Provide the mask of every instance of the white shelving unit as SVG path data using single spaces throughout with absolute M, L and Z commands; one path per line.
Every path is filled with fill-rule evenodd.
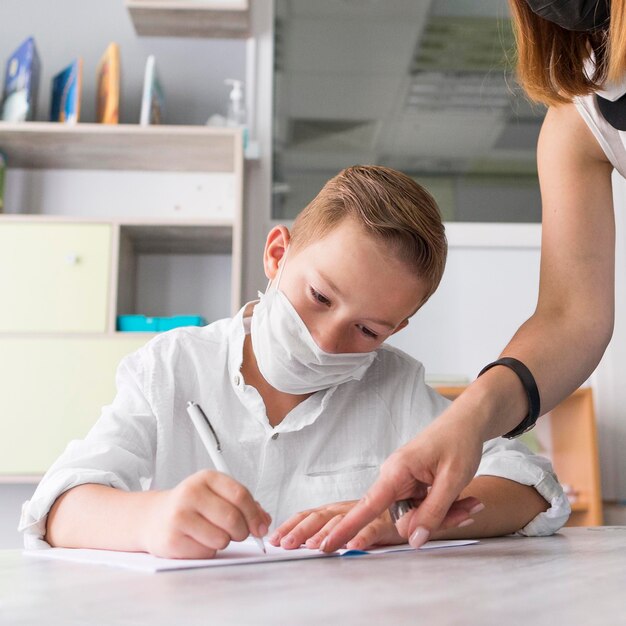
M 31 208 L 32 193 L 27 192 L 0 217 L 0 287 L 3 297 L 0 321 L 0 437 L 0 482 L 26 482 L 42 474 L 71 438 L 82 437 L 114 394 L 113 375 L 120 358 L 149 341 L 153 334 L 116 332 L 117 315 L 131 313 L 162 314 L 141 309 L 140 294 L 152 302 L 166 291 L 167 280 L 152 279 L 144 286 L 141 267 L 156 258 L 167 268 L 168 263 L 183 262 L 185 281 L 170 277 L 175 294 L 168 299 L 188 308 L 167 314 L 197 313 L 213 320 L 201 307 L 221 300 L 221 318 L 241 306 L 243 152 L 241 130 L 200 127 L 77 124 L 73 126 L 40 122 L 18 124 L 0 123 L 0 150 L 7 156 L 8 173 L 70 170 L 72 185 L 91 169 L 108 177 L 105 185 L 94 191 L 85 183 L 72 199 L 74 208 L 68 209 L 42 191 L 41 207 Z M 159 203 L 158 180 L 176 175 L 170 186 L 187 185 L 193 189 L 180 198 L 193 197 L 193 211 L 187 211 L 182 200 L 179 213 Z M 134 171 L 141 184 L 121 207 L 114 204 L 126 196 L 115 182 L 123 179 L 127 188 Z M 133 198 L 149 195 L 148 205 L 134 210 Z M 97 211 L 93 211 L 94 193 L 104 196 Z M 219 271 L 205 270 L 217 258 Z M 156 191 L 144 185 L 153 180 Z
M 198 1 L 162 0 L 126 0 L 126 6 L 130 14 L 137 34 L 141 36 L 201 37 L 222 38 L 244 38 L 249 36 L 250 27 L 249 4 L 247 0 Z
M 115 244 L 124 239 L 129 240 L 137 254 L 200 254 L 232 254 L 231 313 L 239 309 L 241 297 L 241 253 L 243 162 L 242 139 L 240 130 L 182 126 L 154 126 L 79 124 L 74 126 L 42 122 L 19 124 L 0 123 L 0 148 L 6 156 L 9 168 L 176 172 L 208 172 L 228 175 L 232 180 L 232 205 L 225 215 L 218 216 L 207 213 L 207 217 L 181 218 L 149 218 L 126 215 L 122 218 L 106 220 L 113 227 L 113 240 Z M 25 206 L 18 215 L 1 215 L 3 222 L 104 222 L 99 218 L 91 218 L 84 215 L 31 215 Z M 119 258 L 119 250 L 114 246 L 112 255 Z M 117 291 L 110 294 L 114 307 Z M 118 274 L 117 267 L 113 267 L 113 277 Z

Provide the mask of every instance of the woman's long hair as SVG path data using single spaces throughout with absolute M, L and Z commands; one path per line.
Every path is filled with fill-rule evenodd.
M 531 99 L 549 105 L 570 102 L 574 97 L 588 94 L 598 90 L 606 81 L 615 82 L 624 80 L 626 71 L 626 0 L 611 0 L 609 27 L 589 33 L 569 31 L 536 15 L 529 7 L 526 0 L 509 0 L 513 21 L 513 28 L 517 45 L 517 74 L 518 80 Z M 585 62 L 593 52 L 596 60 L 595 71 L 589 77 L 584 69 Z

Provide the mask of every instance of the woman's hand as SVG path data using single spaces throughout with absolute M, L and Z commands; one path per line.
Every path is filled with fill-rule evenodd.
M 326 505 L 298 513 L 294 515 L 280 526 L 269 539 L 271 544 L 286 549 L 293 549 L 298 548 L 303 544 L 310 549 L 317 549 L 329 533 L 359 501 L 345 501 Z M 381 515 L 375 518 L 359 531 L 346 547 L 350 549 L 365 549 L 375 545 L 390 545 L 404 543 L 405 539 L 398 533 L 387 510 Z
M 334 524 L 321 548 L 328 552 L 335 550 L 359 535 L 360 531 L 384 513 L 393 502 L 404 499 L 412 499 L 416 508 L 406 513 L 398 522 L 396 530 L 416 548 L 422 545 L 439 530 L 467 525 L 473 514 L 484 508 L 478 498 L 470 497 L 457 500 L 461 492 L 475 475 L 481 458 L 483 438 L 480 433 L 469 431 L 458 421 L 442 415 L 414 439 L 392 454 L 382 466 L 379 478 L 360 501 L 347 512 L 344 517 Z
M 157 556 L 172 558 L 213 558 L 218 550 L 222 550 L 232 541 L 242 541 L 251 534 L 257 537 L 266 535 L 271 519 L 245 487 L 227 475 L 214 471 L 204 470 L 192 475 L 170 490 L 155 492 L 146 516 L 148 521 L 145 531 L 145 550 Z

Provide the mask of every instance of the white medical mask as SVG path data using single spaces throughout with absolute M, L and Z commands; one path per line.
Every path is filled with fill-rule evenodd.
M 279 273 L 276 286 L 269 285 L 264 294 L 259 293 L 260 300 L 254 309 L 251 322 L 251 336 L 253 349 L 260 372 L 268 383 L 281 392 L 297 395 L 311 393 L 338 385 L 353 380 L 360 380 L 376 357 L 376 351 L 361 353 L 328 353 L 319 348 L 302 319 L 286 296 L 278 289 L 286 258 L 286 251 Z

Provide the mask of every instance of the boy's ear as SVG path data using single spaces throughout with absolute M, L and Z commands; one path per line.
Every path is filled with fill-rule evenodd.
M 265 246 L 263 259 L 265 275 L 269 280 L 273 280 L 276 276 L 278 272 L 280 262 L 284 255 L 290 240 L 290 234 L 288 228 L 282 225 L 278 225 L 271 229 L 268 235 Z

